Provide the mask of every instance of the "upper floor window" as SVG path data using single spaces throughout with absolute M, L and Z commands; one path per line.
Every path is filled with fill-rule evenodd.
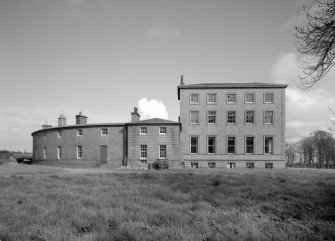
M 199 112 L 197 111 L 191 111 L 190 114 L 190 124 L 199 124 Z
M 101 131 L 101 135 L 107 135 L 108 133 L 108 129 L 106 128 L 102 128 Z
M 208 124 L 215 124 L 216 122 L 216 111 L 208 111 L 208 119 L 207 117 L 208 121 Z
M 264 123 L 267 124 L 273 124 L 273 111 L 265 111 L 264 114 Z
M 246 111 L 245 114 L 245 123 L 248 124 L 254 124 L 254 111 Z
M 274 103 L 274 94 L 272 93 L 264 93 L 264 103 Z
M 77 132 L 77 136 L 82 136 L 83 130 L 82 129 L 78 129 Z
M 208 147 L 207 153 L 210 154 L 215 154 L 216 150 L 215 151 L 216 147 L 215 149 L 216 145 L 216 137 L 208 137 L 207 142 L 207 149 Z
M 61 137 L 62 135 L 62 131 L 58 131 L 58 137 Z
M 246 93 L 245 96 L 245 103 L 254 103 L 255 101 L 255 94 L 253 93 Z
M 199 104 L 199 94 L 190 94 L 190 103 L 193 104 Z
M 147 127 L 140 127 L 140 134 L 147 134 Z
M 228 111 L 227 114 L 227 123 L 230 124 L 235 124 L 236 122 L 236 112 L 234 111 Z
M 163 159 L 167 158 L 167 152 L 166 145 L 160 145 L 159 148 L 159 158 Z
M 232 103 L 236 103 L 236 94 L 234 93 L 228 93 L 227 96 L 227 103 L 232 104 Z
M 159 133 L 162 134 L 166 134 L 167 132 L 167 128 L 165 127 L 160 127 L 159 129 Z
M 216 104 L 216 94 L 208 94 L 207 97 L 207 103 L 210 104 Z
M 198 154 L 198 137 L 191 137 L 190 140 L 190 153 L 193 154 Z

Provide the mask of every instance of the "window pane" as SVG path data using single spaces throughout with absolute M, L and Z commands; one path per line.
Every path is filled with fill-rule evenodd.
M 254 111 L 246 111 L 245 114 L 245 123 L 248 124 L 253 124 L 254 122 Z
M 264 96 L 264 102 L 267 103 L 273 103 L 273 93 L 265 93 Z
M 230 124 L 235 124 L 236 116 L 236 112 L 234 111 L 228 111 L 227 114 L 227 123 Z
M 140 158 L 145 159 L 147 158 L 147 145 L 140 145 Z
M 166 158 L 167 157 L 166 152 L 166 145 L 160 145 L 160 153 L 159 157 L 162 158 Z
M 191 94 L 190 97 L 190 103 L 199 103 L 199 94 Z
M 208 94 L 208 103 L 216 103 L 216 94 Z
M 254 103 L 254 93 L 246 93 L 246 103 Z
M 208 111 L 208 124 L 215 124 L 216 122 L 216 111 Z
M 227 152 L 230 153 L 235 153 L 235 137 L 228 137 L 228 145 Z
M 270 154 L 272 154 L 273 144 L 273 138 L 271 137 L 265 137 L 265 148 L 264 146 L 265 150 L 264 149 L 265 153 Z
M 246 137 L 246 153 L 250 153 L 253 154 L 254 150 L 254 137 Z
M 265 111 L 264 115 L 265 121 L 264 119 L 265 124 L 273 124 L 273 111 Z
M 191 111 L 191 118 L 190 123 L 193 124 L 198 124 L 198 111 Z
M 211 154 L 215 154 L 215 137 L 208 137 L 208 153 Z
M 236 103 L 236 94 L 227 94 L 227 103 Z
M 198 137 L 191 137 L 191 148 L 190 148 L 191 150 L 191 154 L 197 154 L 198 152 Z

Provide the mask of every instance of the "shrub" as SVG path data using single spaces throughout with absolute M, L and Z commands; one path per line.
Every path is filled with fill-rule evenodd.
M 154 161 L 151 166 L 154 169 L 168 169 L 169 167 L 169 165 L 168 160 L 165 159 L 163 160 L 158 159 Z

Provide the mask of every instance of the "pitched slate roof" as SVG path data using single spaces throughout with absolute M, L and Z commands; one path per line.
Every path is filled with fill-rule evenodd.
M 151 125 L 160 124 L 181 124 L 178 122 L 172 121 L 164 119 L 158 118 L 151 118 L 153 119 L 142 120 L 134 122 L 130 122 L 126 124 L 129 125 L 140 125 L 147 124 Z
M 266 83 L 200 83 L 198 84 L 183 84 L 178 86 L 178 100 L 180 100 L 180 89 L 236 89 L 255 88 L 285 88 L 289 86 L 286 84 Z

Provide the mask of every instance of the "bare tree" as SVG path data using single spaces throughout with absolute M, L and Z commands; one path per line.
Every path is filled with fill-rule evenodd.
M 307 18 L 307 25 L 303 26 L 296 26 L 296 44 L 298 51 L 304 55 L 305 59 L 302 64 L 303 74 L 300 78 L 303 86 L 307 88 L 312 86 L 318 82 L 334 65 L 335 53 L 335 0 L 316 0 L 316 10 L 314 7 L 308 9 L 304 6 L 304 10 Z
M 294 143 L 286 143 L 285 148 L 286 146 L 285 150 L 285 154 L 287 162 L 287 166 L 293 166 L 293 164 L 296 158 L 296 144 Z
M 320 130 L 314 131 L 312 136 L 314 144 L 314 145 L 319 168 L 325 167 L 329 168 L 330 163 L 333 161 L 334 153 L 334 147 L 335 149 L 334 142 L 335 144 L 334 139 L 331 133 L 325 131 Z
M 312 137 L 310 136 L 308 137 L 304 137 L 299 143 L 299 150 L 302 155 L 304 159 L 304 165 L 309 167 L 313 167 L 314 165 L 314 150 L 315 152 L 314 146 L 314 142 Z

